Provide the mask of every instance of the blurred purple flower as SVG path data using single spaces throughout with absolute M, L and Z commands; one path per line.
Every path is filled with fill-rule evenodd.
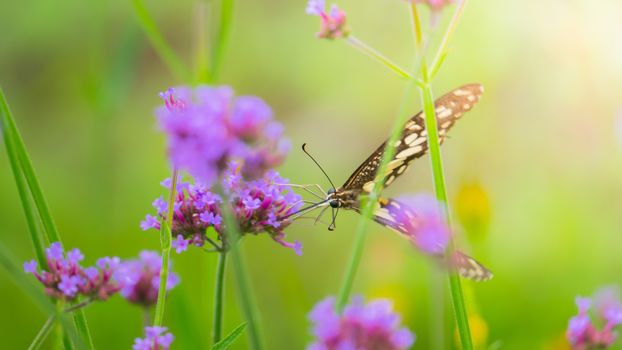
M 150 306 L 156 303 L 159 289 L 159 285 L 160 273 L 162 264 L 160 255 L 156 252 L 150 251 L 143 251 L 139 254 L 139 258 L 135 260 L 129 260 L 122 262 L 116 271 L 115 278 L 122 283 L 121 295 L 130 302 L 146 306 Z M 175 287 L 179 282 L 179 278 L 174 272 L 169 272 L 167 283 L 167 291 Z
M 73 301 L 79 297 L 83 297 L 93 300 L 105 300 L 120 290 L 120 286 L 117 280 L 113 278 L 119 262 L 119 258 L 103 258 L 98 260 L 96 266 L 84 267 L 79 264 L 85 258 L 79 249 L 74 249 L 66 253 L 59 242 L 54 242 L 46 250 L 46 256 L 47 266 L 39 272 L 35 260 L 24 263 L 24 272 L 31 273 L 44 285 L 46 294 L 54 298 L 69 301 Z
M 347 37 L 349 35 L 349 31 L 346 25 L 346 14 L 334 4 L 331 7 L 329 12 L 326 12 L 325 0 L 309 0 L 307 4 L 306 11 L 307 14 L 320 17 L 321 21 L 320 31 L 316 35 L 320 38 L 334 39 Z
M 241 167 L 236 163 L 230 163 L 224 174 L 226 180 L 224 188 L 229 203 L 223 204 L 221 198 L 209 190 L 207 186 L 200 184 L 191 184 L 182 182 L 175 198 L 175 209 L 173 215 L 172 233 L 175 238 L 172 245 L 178 253 L 185 251 L 190 244 L 200 247 L 209 242 L 208 229 L 213 228 L 218 238 L 222 243 L 222 235 L 225 231 L 221 210 L 221 204 L 230 206 L 242 235 L 267 233 L 276 241 L 286 247 L 294 249 L 297 253 L 301 255 L 301 247 L 299 243 L 290 243 L 285 241 L 284 229 L 292 222 L 288 219 L 281 219 L 297 211 L 303 204 L 301 197 L 293 192 L 292 188 L 288 184 L 288 180 L 280 177 L 277 171 L 272 170 L 265 172 L 261 178 L 254 180 L 245 180 L 241 174 Z M 162 218 L 166 218 L 166 212 L 159 214 Z
M 313 331 L 316 341 L 308 346 L 307 350 L 369 349 L 402 350 L 411 347 L 415 340 L 414 334 L 404 327 L 400 327 L 401 323 L 400 316 L 393 311 L 391 301 L 384 299 L 378 299 L 370 302 L 365 305 L 361 297 L 355 297 L 350 305 L 346 306 L 342 315 L 338 314 L 335 308 L 335 299 L 331 297 L 320 301 L 309 314 L 309 318 L 314 323 Z
M 208 86 L 200 86 L 195 88 L 183 87 L 175 88 L 161 94 L 165 102 L 156 112 L 160 128 L 166 133 L 168 140 L 168 152 L 174 166 L 186 170 L 197 180 L 209 186 L 223 174 L 230 160 L 240 161 L 243 166 L 242 173 L 246 179 L 260 178 L 264 172 L 277 166 L 283 161 L 289 149 L 289 144 L 280 133 L 274 133 L 274 130 L 282 129 L 281 124 L 274 121 L 271 108 L 260 98 L 252 96 L 241 96 L 236 98 L 232 89 L 227 86 L 212 87 Z M 165 206 L 157 206 L 162 211 L 166 211 Z M 150 226 L 147 220 L 144 227 Z
M 429 195 L 418 195 L 416 196 L 404 196 L 396 199 L 396 203 L 400 205 L 389 206 L 389 210 L 392 216 L 400 223 L 408 237 L 414 245 L 427 254 L 435 255 L 444 254 L 451 237 L 451 232 L 445 221 L 442 205 L 433 197 Z
M 591 298 L 576 297 L 576 302 L 578 309 L 578 314 L 569 320 L 566 336 L 574 350 L 601 349 L 605 349 L 611 346 L 618 336 L 614 329 L 622 323 L 622 305 L 620 301 L 619 293 L 616 288 L 608 287 L 600 290 Z M 589 313 L 590 309 L 594 309 L 593 315 L 597 317 L 598 324 L 605 324 L 602 328 L 598 329 L 596 324 L 591 319 Z
M 170 346 L 174 339 L 173 333 L 167 332 L 167 327 L 157 327 L 145 327 L 145 338 L 136 338 L 132 350 L 169 350 Z

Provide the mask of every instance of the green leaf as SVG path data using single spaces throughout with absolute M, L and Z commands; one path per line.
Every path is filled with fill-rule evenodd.
M 243 323 L 237 327 L 229 334 L 223 339 L 211 347 L 210 350 L 224 350 L 226 349 L 233 344 L 236 339 L 242 334 L 246 326 L 246 323 Z

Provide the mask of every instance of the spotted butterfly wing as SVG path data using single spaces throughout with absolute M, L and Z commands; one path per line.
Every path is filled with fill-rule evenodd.
M 387 169 L 383 177 L 385 187 L 391 185 L 395 179 L 405 172 L 413 160 L 424 155 L 428 149 L 428 141 L 423 112 L 419 112 L 408 121 L 404 126 L 401 136 L 395 144 L 395 154 L 393 158 L 388 164 Z M 471 109 L 479 100 L 483 92 L 483 87 L 479 84 L 469 84 L 453 90 L 435 101 L 435 108 L 439 138 L 441 144 L 446 137 L 448 131 L 463 114 Z M 374 189 L 376 175 L 386 147 L 386 142 L 378 147 L 352 174 L 342 187 L 343 190 L 358 190 L 370 192 Z
M 393 199 L 380 198 L 378 202 L 378 206 L 375 210 L 373 216 L 373 220 L 384 226 L 389 228 L 400 234 L 404 238 L 410 239 L 410 233 L 394 215 L 399 212 L 407 215 L 416 220 L 416 213 L 409 213 L 408 207 Z M 456 249 L 450 258 L 443 260 L 452 268 L 453 268 L 463 277 L 477 282 L 490 280 L 493 276 L 492 272 L 485 267 L 475 259 Z M 440 259 L 445 257 L 439 254 Z

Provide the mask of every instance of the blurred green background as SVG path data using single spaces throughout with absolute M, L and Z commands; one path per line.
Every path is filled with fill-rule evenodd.
M 462 222 L 460 244 L 495 272 L 494 280 L 482 284 L 463 282 L 469 292 L 475 337 L 482 348 L 491 343 L 503 349 L 565 349 L 563 334 L 577 294 L 588 295 L 604 284 L 622 285 L 622 133 L 619 129 L 622 106 L 622 2 L 618 1 L 543 0 L 539 1 L 470 1 L 452 42 L 450 55 L 433 85 L 438 95 L 467 82 L 481 82 L 487 90 L 479 105 L 457 124 L 443 148 L 448 186 L 456 221 Z M 32 1 L 20 2 L 3 1 L 0 10 L 0 80 L 26 142 L 66 247 L 81 247 L 90 262 L 101 255 L 136 256 L 141 249 L 158 249 L 159 239 L 155 231 L 141 232 L 138 226 L 154 198 L 163 193 L 158 183 L 168 175 L 163 136 L 154 127 L 153 109 L 160 103 L 158 92 L 185 82 L 176 80 L 151 47 L 137 23 L 130 1 Z M 326 183 L 320 172 L 297 147 L 305 141 L 336 182 L 341 183 L 387 135 L 400 102 L 404 81 L 342 42 L 317 40 L 318 20 L 304 14 L 305 1 L 261 1 L 237 0 L 233 28 L 220 82 L 232 85 L 239 94 L 255 94 L 268 101 L 295 146 L 281 173 L 296 183 Z M 243 243 L 269 349 L 302 349 L 311 340 L 306 314 L 319 299 L 337 293 L 352 245 L 358 216 L 352 212 L 342 212 L 335 232 L 300 222 L 289 228 L 289 237 L 303 241 L 305 254 L 299 257 L 263 236 L 247 238 Z M 432 304 L 442 298 L 431 286 L 435 267 L 397 236 L 373 223 L 354 291 L 369 297 L 389 297 L 418 338 L 415 349 L 432 349 L 430 326 Z M 206 348 L 209 342 L 216 257 L 195 250 L 174 257 L 173 265 L 183 283 L 171 292 L 165 322 L 176 336 L 173 349 Z M 347 12 L 352 33 L 408 68 L 412 60 L 413 43 L 407 9 L 402 0 L 339 1 L 338 5 Z M 4 349 L 26 348 L 48 316 L 0 269 L 0 332 Z M 85 311 L 99 349 L 129 348 L 141 331 L 142 311 L 118 297 L 92 305 Z M 4 150 L 0 154 L 0 238 L 20 261 L 35 257 Z M 194 63 L 196 1 L 146 2 L 166 38 L 189 66 Z M 428 157 L 423 158 L 385 194 L 433 192 Z M 226 293 L 226 331 L 242 321 L 229 275 Z M 419 97 L 413 96 L 412 112 L 419 110 Z M 243 339 L 234 348 L 247 348 Z

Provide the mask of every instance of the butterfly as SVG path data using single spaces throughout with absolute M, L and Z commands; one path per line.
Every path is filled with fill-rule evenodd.
M 428 141 L 423 112 L 419 112 L 407 121 L 398 140 L 394 143 L 395 151 L 394 155 L 388 163 L 385 173 L 381 176 L 377 175 L 387 144 L 383 143 L 358 167 L 341 187 L 328 189 L 324 200 L 301 210 L 302 213 L 322 206 L 330 207 L 337 210 L 342 209 L 361 212 L 360 197 L 371 193 L 379 182 L 384 182 L 384 188 L 389 186 L 401 175 L 405 172 L 414 160 L 423 156 L 428 151 Z M 453 90 L 435 101 L 435 112 L 437 121 L 439 141 L 444 141 L 450 128 L 468 111 L 478 102 L 483 92 L 483 87 L 479 84 L 468 84 Z M 482 281 L 492 279 L 492 274 L 488 269 L 471 257 L 461 252 L 456 250 L 450 258 L 444 259 L 464 277 L 476 281 Z M 403 235 L 410 235 L 394 215 L 400 209 L 405 209 L 397 200 L 383 198 L 379 198 L 372 217 L 374 221 Z M 333 221 L 329 227 L 330 230 L 334 229 L 336 215 L 333 210 Z M 326 175 L 315 159 L 311 158 Z M 303 144 L 303 150 L 309 155 Z

